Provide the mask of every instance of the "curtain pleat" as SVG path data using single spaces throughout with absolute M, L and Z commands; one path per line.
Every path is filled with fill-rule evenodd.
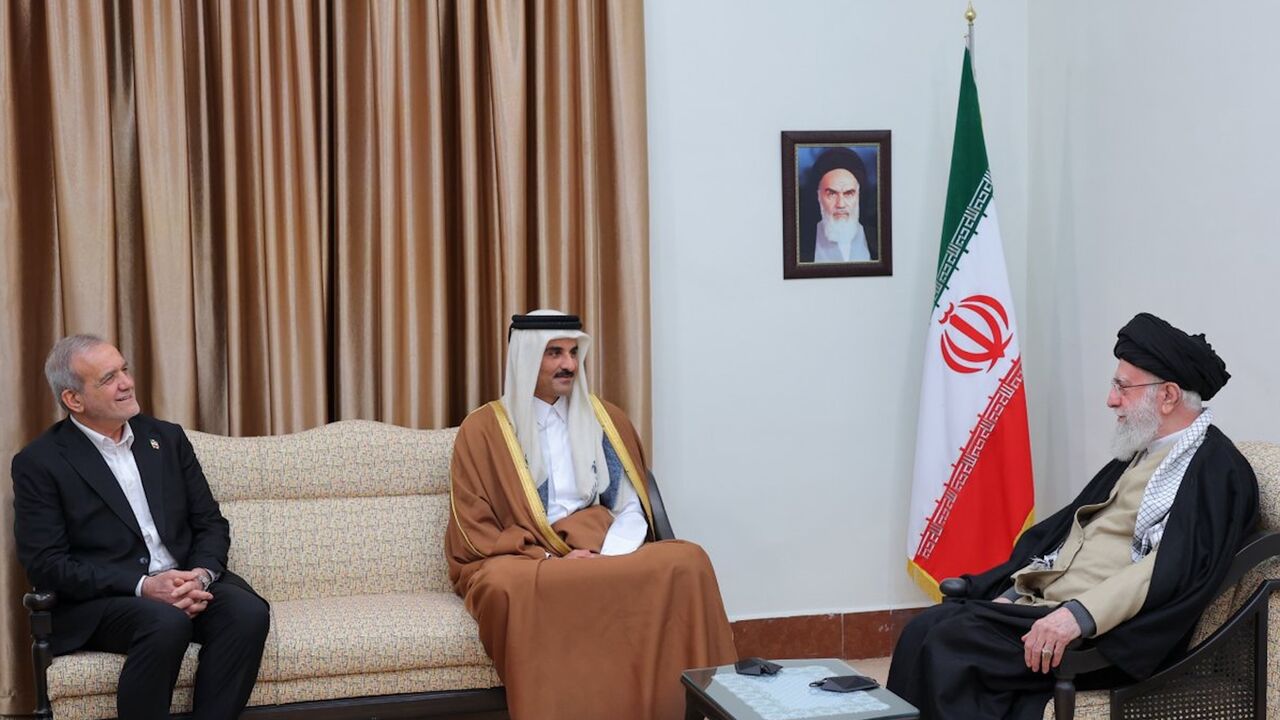
M 48 347 L 56 340 L 62 310 L 57 246 L 49 240 L 57 236 L 57 199 L 53 169 L 53 110 L 50 99 L 51 72 L 48 51 L 49 21 L 40 3 L 27 0 L 0 4 L 0 274 L 0 296 L 5 311 L 0 319 L 0 366 L 12 377 L 10 406 L 0 414 L 0 449 L 7 460 L 55 417 L 54 402 L 46 386 L 36 381 L 42 377 L 43 356 L 33 348 Z M 11 483 L 0 483 L 0 596 L 5 604 L 0 620 L 0 713 L 31 712 L 32 703 L 29 627 L 20 597 L 29 590 L 25 574 L 15 559 L 12 544 L 13 505 Z
M 335 251 L 342 281 L 335 294 L 335 361 L 338 416 L 386 419 L 412 427 L 451 424 L 500 390 L 508 316 L 542 306 L 580 313 L 598 341 L 587 370 L 597 390 L 628 407 L 641 428 L 648 428 L 649 338 L 642 8 L 638 3 L 470 3 L 354 0 L 335 5 L 335 105 L 352 111 L 335 117 Z M 622 42 L 630 56 L 611 49 Z
M 551 306 L 581 314 L 596 342 L 587 369 L 596 391 L 624 406 L 645 435 L 649 421 L 647 194 L 642 5 L 632 0 L 479 3 L 436 0 L 223 0 L 10 1 L 0 5 L 0 366 L 15 379 L 10 410 L 0 415 L 0 447 L 6 460 L 61 415 L 41 375 L 44 356 L 58 336 L 91 331 L 116 342 L 133 364 L 144 411 L 205 431 L 237 435 L 284 434 L 343 418 L 367 418 L 413 427 L 454 426 L 471 409 L 500 394 L 509 315 Z M 29 589 L 6 531 L 0 537 L 0 714 L 22 714 L 33 709 L 27 618 L 19 599 Z M 11 485 L 0 482 L 0 528 L 13 526 Z

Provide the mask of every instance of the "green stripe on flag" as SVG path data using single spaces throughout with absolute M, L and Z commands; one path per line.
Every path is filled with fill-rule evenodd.
M 991 201 L 992 191 L 978 99 L 969 50 L 965 49 L 948 188 L 945 206 L 934 301 L 935 308 L 971 238 L 978 221 Z

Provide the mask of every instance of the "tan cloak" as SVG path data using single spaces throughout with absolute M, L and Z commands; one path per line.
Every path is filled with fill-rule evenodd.
M 650 720 L 683 717 L 682 669 L 732 663 L 737 657 L 712 566 L 700 546 L 682 541 L 648 542 L 630 555 L 573 560 L 559 558 L 571 549 L 599 550 L 613 518 L 606 508 L 595 504 L 550 526 L 501 403 L 491 403 L 468 415 L 455 441 L 451 470 L 452 512 L 444 544 L 452 583 L 479 625 L 481 639 L 505 685 L 512 720 Z M 647 467 L 638 436 L 621 409 L 593 398 L 596 413 L 641 499 L 652 528 L 652 516 L 643 481 Z

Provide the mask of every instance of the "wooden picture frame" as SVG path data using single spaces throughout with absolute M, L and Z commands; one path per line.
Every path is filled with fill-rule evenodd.
M 879 276 L 892 276 L 891 189 L 891 130 L 866 130 L 862 131 L 782 131 L 783 275 L 785 279 L 804 278 Z

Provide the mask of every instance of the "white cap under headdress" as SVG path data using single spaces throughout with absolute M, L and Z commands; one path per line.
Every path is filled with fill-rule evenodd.
M 577 341 L 579 365 L 568 400 L 568 431 L 576 483 L 583 496 L 592 499 L 609 486 L 609 478 L 603 447 L 603 429 L 596 417 L 590 399 L 585 363 L 591 344 L 591 337 L 578 329 L 579 323 L 559 323 L 549 320 L 546 325 L 561 324 L 561 328 L 520 329 L 514 321 L 509 340 L 504 387 L 501 401 L 510 418 L 527 461 L 531 476 L 539 488 L 548 480 L 533 404 L 534 395 L 543 357 L 548 344 L 555 339 L 572 339 Z M 572 317 L 556 310 L 539 309 L 523 317 Z

